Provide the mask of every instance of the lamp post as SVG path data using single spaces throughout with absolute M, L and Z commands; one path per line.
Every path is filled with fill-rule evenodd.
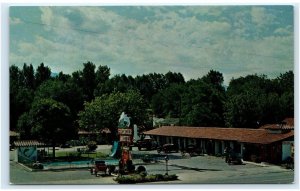
M 169 158 L 167 154 L 165 157 L 166 165 L 166 171 L 165 175 L 168 175 L 168 162 Z

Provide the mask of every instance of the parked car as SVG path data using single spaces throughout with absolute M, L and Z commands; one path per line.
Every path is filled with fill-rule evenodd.
M 164 153 L 177 152 L 179 151 L 178 146 L 173 144 L 165 144 L 161 147 L 158 147 L 157 152 L 160 153 L 163 151 Z
M 71 147 L 70 144 L 64 143 L 66 144 L 62 144 L 61 143 L 60 148 L 70 148 Z
M 239 164 L 237 165 L 243 164 L 241 155 L 239 153 L 231 152 L 230 152 L 227 157 L 226 160 L 227 163 L 230 164 Z
M 187 145 L 186 148 L 181 151 L 183 153 L 188 153 L 192 156 L 194 155 L 198 155 L 203 154 L 202 148 L 201 148 L 196 145 L 194 145 L 190 144 L 192 145 Z
M 108 168 L 106 164 L 105 165 L 105 161 L 96 161 L 95 160 L 94 165 L 90 170 L 90 172 L 93 176 L 93 174 L 96 176 L 98 176 L 98 172 L 104 172 L 105 175 L 106 173 Z
M 142 140 L 138 140 L 136 143 L 136 144 L 138 148 L 138 150 L 142 150 L 144 147 L 147 151 L 148 150 L 156 149 L 157 147 L 157 142 L 154 140 L 150 138 L 146 138 Z

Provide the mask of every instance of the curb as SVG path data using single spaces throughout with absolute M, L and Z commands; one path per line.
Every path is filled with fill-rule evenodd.
M 21 163 L 17 162 L 15 163 L 19 165 L 22 167 L 26 170 L 32 172 L 39 171 L 37 169 L 33 169 Z
M 243 161 L 245 160 L 241 161 L 246 164 L 250 164 L 262 167 L 272 167 L 270 166 L 278 167 L 282 167 L 280 166 L 271 164 L 263 162 L 259 163 L 257 163 L 249 161 Z

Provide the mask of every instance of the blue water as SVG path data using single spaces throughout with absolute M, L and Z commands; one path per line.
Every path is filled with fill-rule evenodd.
M 50 167 L 51 165 L 51 167 L 62 166 L 67 166 L 72 165 L 72 166 L 76 165 L 80 166 L 85 165 L 91 165 L 95 162 L 92 160 L 87 160 L 83 161 L 73 161 L 69 162 L 65 161 L 61 162 L 47 162 L 42 164 L 46 167 Z M 114 159 L 109 159 L 111 160 L 104 160 L 106 165 L 116 165 L 118 164 L 118 160 Z

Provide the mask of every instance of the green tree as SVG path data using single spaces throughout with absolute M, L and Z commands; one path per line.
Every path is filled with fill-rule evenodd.
M 223 74 L 217 71 L 211 70 L 210 70 L 207 75 L 203 76 L 202 79 L 203 81 L 212 85 L 221 91 L 224 91 L 223 83 L 224 81 Z
M 10 74 L 9 72 L 10 78 L 9 84 L 10 88 L 9 94 L 10 104 L 10 130 L 15 130 L 17 125 L 17 121 L 20 116 L 25 112 L 29 110 L 33 99 L 33 86 L 34 82 L 33 75 L 33 68 L 24 64 L 23 68 L 25 69 L 26 76 L 25 74 L 24 76 L 24 72 L 14 65 L 10 67 Z
M 168 86 L 174 83 L 176 84 L 180 84 L 185 83 L 185 81 L 183 75 L 181 73 L 177 73 L 169 71 L 169 72 L 165 74 L 166 84 L 167 82 Z
M 45 66 L 44 67 L 44 63 L 41 63 L 37 68 L 35 76 L 36 82 L 36 87 L 37 87 L 45 81 L 51 78 L 51 71 L 49 67 Z
M 73 121 L 76 121 L 78 112 L 82 109 L 83 109 L 83 101 L 84 103 L 82 90 L 75 84 L 70 80 L 66 82 L 61 81 L 57 80 L 48 80 L 39 86 L 39 87 L 35 92 L 35 99 L 44 99 L 49 98 L 62 103 L 66 105 L 70 108 L 71 115 Z
M 96 80 L 95 67 L 96 67 L 92 62 L 88 62 L 83 64 L 84 66 L 82 73 L 82 86 L 83 84 L 82 88 L 85 96 L 85 100 L 88 101 L 92 100 L 94 97 L 94 90 L 96 86 Z
M 182 117 L 183 115 L 182 123 L 186 125 L 193 126 L 224 126 L 224 117 L 223 117 L 225 97 L 224 92 L 220 91 L 220 90 L 209 83 L 207 83 L 200 79 L 196 80 L 192 80 L 187 83 L 185 91 L 182 96 Z
M 130 90 L 131 90 L 135 89 L 134 84 L 134 80 L 132 76 L 128 76 L 128 77 L 124 74 L 120 75 L 116 75 L 110 79 L 105 81 L 104 83 L 100 83 L 98 84 L 96 89 L 95 90 L 95 96 L 101 96 L 105 94 L 109 94 L 113 92 L 120 92 L 124 93 Z
M 102 84 L 109 79 L 110 75 L 110 68 L 109 68 L 106 66 L 102 66 L 100 65 L 97 70 L 96 73 L 96 84 L 100 84 L 98 83 Z
M 18 87 L 23 85 L 23 78 L 21 77 L 22 75 L 22 71 L 20 71 L 20 70 L 17 66 L 13 65 L 11 67 L 10 65 L 9 72 L 9 77 L 10 75 L 9 79 L 10 85 L 14 85 L 14 86 Z
M 71 76 L 67 74 L 65 74 L 61 71 L 60 73 L 59 71 L 58 77 L 57 75 L 56 79 L 63 82 L 66 82 L 71 79 Z
M 167 87 L 166 84 L 166 79 L 163 74 L 151 73 L 149 74 L 135 77 L 135 86 L 137 90 L 141 93 L 148 104 L 151 103 L 152 96 L 157 93 L 161 90 L 165 89 Z
M 154 114 L 159 117 L 163 117 L 180 118 L 181 116 L 181 109 L 182 105 L 181 101 L 183 92 L 185 92 L 185 88 L 183 85 L 179 84 L 173 84 L 169 87 L 160 91 L 152 97 L 152 101 L 151 103 Z
M 250 75 L 231 80 L 227 92 L 226 91 L 228 98 L 226 102 L 225 117 L 226 125 L 230 127 L 242 127 L 255 128 L 268 123 L 276 123 L 282 121 L 284 118 L 293 116 L 294 109 L 293 76 L 293 72 L 289 72 L 280 75 L 277 79 L 271 80 L 264 75 L 259 76 L 257 75 Z
M 257 128 L 260 124 L 260 118 L 262 115 L 262 111 L 258 101 L 256 100 L 261 100 L 262 98 L 261 99 L 262 94 L 259 93 L 254 91 L 249 91 L 249 92 L 232 96 L 227 100 L 226 105 L 225 120 L 226 118 L 226 126 L 230 127 L 247 128 Z
M 40 99 L 33 102 L 32 106 L 29 112 L 24 114 L 20 119 L 18 125 L 19 123 L 19 129 L 26 131 L 28 131 L 28 127 L 30 127 L 30 133 L 31 137 L 35 138 L 44 142 L 51 144 L 53 148 L 53 158 L 55 158 L 55 148 L 56 144 L 63 143 L 68 140 L 72 138 L 76 135 L 76 129 L 72 128 L 72 123 L 70 115 L 70 111 L 68 107 L 62 103 L 56 101 L 52 99 Z
M 106 94 L 100 97 L 96 97 L 93 101 L 85 103 L 84 111 L 79 112 L 79 125 L 81 129 L 85 129 L 91 131 L 96 131 L 100 130 L 104 128 L 109 128 L 112 133 L 112 138 L 114 141 L 117 137 L 117 132 L 118 120 L 122 112 L 125 112 L 131 119 L 131 124 L 144 125 L 147 119 L 146 106 L 144 101 L 139 93 L 135 91 L 129 91 L 125 93 L 115 92 L 111 94 Z
M 35 84 L 34 69 L 32 65 L 30 64 L 28 67 L 26 63 L 24 63 L 22 72 L 23 76 L 23 86 L 29 89 L 33 89 L 35 88 Z
M 278 88 L 279 93 L 280 95 L 286 92 L 293 92 L 294 90 L 294 75 L 293 71 L 289 71 L 283 74 L 280 74 L 280 76 L 274 80 Z
M 72 73 L 72 79 L 71 77 L 72 82 L 76 84 L 78 87 L 82 88 L 83 86 L 83 81 L 81 75 L 82 77 L 82 71 L 76 71 Z
M 33 90 L 20 86 L 15 86 L 11 84 L 10 87 L 10 129 L 12 130 L 16 129 L 16 127 L 18 119 L 24 112 L 29 111 L 31 104 L 33 100 L 33 94 L 34 96 Z

